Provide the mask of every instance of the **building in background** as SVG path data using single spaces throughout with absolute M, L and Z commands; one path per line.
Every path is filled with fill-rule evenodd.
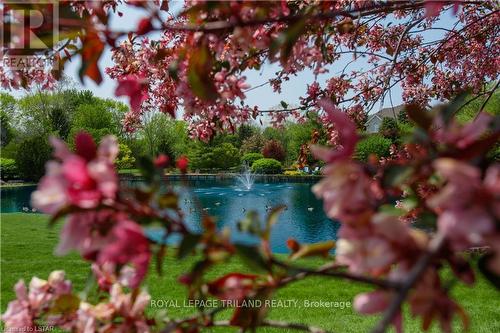
M 369 115 L 368 119 L 366 123 L 366 129 L 368 133 L 374 133 L 378 132 L 384 118 L 392 118 L 397 120 L 399 113 L 404 110 L 404 105 L 400 105 L 394 107 L 384 108 L 379 111 L 375 114 Z

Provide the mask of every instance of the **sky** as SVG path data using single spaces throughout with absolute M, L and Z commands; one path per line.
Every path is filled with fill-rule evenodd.
M 268 84 L 258 88 L 254 89 L 246 93 L 247 98 L 246 103 L 251 106 L 257 105 L 260 110 L 269 109 L 279 105 L 282 100 L 287 102 L 290 105 L 299 105 L 299 97 L 305 95 L 307 84 L 314 82 L 314 76 L 311 71 L 303 71 L 294 78 L 287 82 L 283 83 L 281 94 L 275 93 Z M 99 86 L 86 77 L 82 83 L 78 77 L 78 70 L 80 66 L 80 58 L 76 57 L 72 62 L 66 64 L 65 73 L 74 83 L 75 88 L 91 90 L 95 95 L 104 98 L 112 98 L 127 102 L 126 97 L 114 97 L 114 91 L 117 83 L 104 73 L 105 68 L 113 65 L 111 58 L 111 50 L 107 48 L 101 58 L 99 65 L 103 74 L 103 81 Z M 110 28 L 123 30 L 130 29 L 134 29 L 138 23 L 146 14 L 143 10 L 134 7 L 121 5 L 118 10 L 123 11 L 123 16 L 114 15 L 112 16 Z M 253 87 L 259 86 L 269 80 L 279 68 L 279 64 L 266 64 L 258 71 L 252 70 L 245 73 L 247 77 L 247 82 Z M 330 72 L 317 77 L 321 86 L 324 81 L 334 75 L 342 69 L 346 62 L 350 60 L 350 56 L 346 56 L 333 66 L 329 68 Z M 402 103 L 401 93 L 401 89 L 398 85 L 391 89 L 392 101 L 393 105 L 398 105 Z M 444 13 L 440 25 L 445 26 L 450 26 L 452 21 L 451 13 Z M 180 10 L 182 5 L 182 1 L 173 1 L 170 9 L 175 12 Z M 383 107 L 389 107 L 391 104 L 389 98 L 386 98 L 383 105 L 377 105 L 374 112 Z M 350 69 L 361 69 L 357 61 Z M 435 39 L 440 36 L 434 36 L 428 33 L 425 38 Z M 159 34 L 147 36 L 154 39 Z M 18 92 L 14 94 L 21 97 L 22 93 Z
M 307 87 L 306 84 L 310 84 L 314 82 L 314 76 L 312 71 L 303 71 L 294 78 L 287 82 L 283 83 L 281 94 L 276 93 L 267 85 L 251 90 L 246 93 L 246 103 L 251 106 L 257 105 L 259 109 L 266 110 L 279 105 L 282 100 L 287 102 L 290 105 L 299 105 L 299 97 L 305 95 Z M 77 57 L 73 62 L 66 65 L 65 72 L 76 84 L 76 89 L 89 89 L 97 96 L 105 98 L 113 98 L 126 101 L 125 97 L 118 98 L 114 96 L 114 91 L 116 86 L 116 82 L 103 73 L 103 82 L 99 85 L 95 84 L 92 80 L 85 78 L 82 84 L 78 77 L 78 70 L 80 66 L 80 61 Z M 122 6 L 118 9 L 123 12 L 123 16 L 114 15 L 111 21 L 111 29 L 118 29 L 123 30 L 135 28 L 140 20 L 145 16 L 145 12 L 141 9 L 136 8 L 129 6 Z M 255 87 L 267 82 L 280 67 L 279 64 L 274 64 L 266 63 L 259 71 L 253 70 L 246 71 L 247 82 L 251 87 Z M 335 66 L 330 68 L 330 72 L 319 76 L 318 79 L 320 85 L 341 70 L 347 61 L 351 60 L 348 56 L 344 56 L 345 62 L 337 62 Z M 108 47 L 104 53 L 99 64 L 102 70 L 113 65 L 111 58 L 111 52 Z M 394 105 L 398 105 L 402 102 L 401 95 L 401 88 L 398 86 L 392 89 L 393 101 Z M 173 1 L 178 7 L 170 5 L 170 9 L 175 12 L 179 8 L 182 1 Z M 388 98 L 384 105 L 389 107 L 390 103 Z M 147 35 L 153 39 L 156 35 Z

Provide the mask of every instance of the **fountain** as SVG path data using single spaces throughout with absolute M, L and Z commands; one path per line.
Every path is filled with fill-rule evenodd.
M 251 190 L 255 180 L 255 176 L 252 172 L 248 164 L 244 164 L 242 172 L 237 176 L 237 179 L 244 189 L 248 191 Z

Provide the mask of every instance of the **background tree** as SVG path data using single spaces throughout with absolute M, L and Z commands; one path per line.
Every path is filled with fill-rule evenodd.
M 162 153 L 171 157 L 172 158 L 176 158 L 185 153 L 187 148 L 188 136 L 186 125 L 184 122 L 174 120 L 167 116 L 161 113 L 154 113 L 156 114 L 147 115 L 141 128 L 136 137 L 137 143 L 130 145 L 136 148 L 134 155 L 141 155 L 156 156 Z
M 237 146 L 241 147 L 245 141 L 255 134 L 261 131 L 258 127 L 248 124 L 242 124 L 242 125 L 238 127 L 237 132 L 236 134 L 238 139 Z
M 385 138 L 389 139 L 394 142 L 398 139 L 400 135 L 400 131 L 399 126 L 396 120 L 392 118 L 388 117 L 384 117 L 381 124 L 379 129 L 379 133 Z
M 263 147 L 264 143 L 264 139 L 262 135 L 258 132 L 257 132 L 250 137 L 243 141 L 243 142 L 240 149 L 241 154 L 252 153 L 260 153 Z
M 15 158 L 17 169 L 23 179 L 33 181 L 37 181 L 45 174 L 45 165 L 48 160 L 50 160 L 52 153 L 52 148 L 49 144 L 47 134 L 40 134 L 24 137 L 19 143 Z
M 12 139 L 14 135 L 14 131 L 12 127 L 11 126 L 11 121 L 10 117 L 8 113 L 2 109 L 3 110 L 0 110 L 0 146 L 3 147 L 7 145 Z
M 109 100 L 104 100 L 96 98 L 92 98 L 90 103 L 81 104 L 77 106 L 71 119 L 69 140 L 72 144 L 72 140 L 78 132 L 83 130 L 91 134 L 95 142 L 100 142 L 103 137 L 110 134 L 120 137 L 122 132 L 120 118 L 117 114 L 123 117 L 127 109 L 123 104 Z
M 280 142 L 276 140 L 270 140 L 265 143 L 265 144 L 262 150 L 262 154 L 264 157 L 274 159 L 282 162 L 286 159 L 286 154 L 285 150 Z

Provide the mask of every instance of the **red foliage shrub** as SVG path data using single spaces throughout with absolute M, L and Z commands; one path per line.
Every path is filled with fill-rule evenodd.
M 265 143 L 265 144 L 262 150 L 263 157 L 275 159 L 282 162 L 286 159 L 286 154 L 285 150 L 280 142 L 276 140 L 270 140 Z

